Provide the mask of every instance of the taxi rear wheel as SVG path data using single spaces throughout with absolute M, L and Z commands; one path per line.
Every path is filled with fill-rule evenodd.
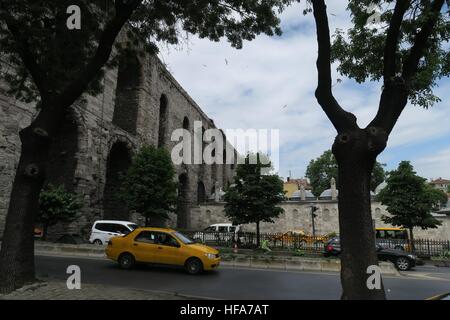
M 130 269 L 134 266 L 135 262 L 134 256 L 128 253 L 123 253 L 119 256 L 118 261 L 119 265 L 121 269 Z
M 197 258 L 191 258 L 187 260 L 185 264 L 185 268 L 188 273 L 193 275 L 201 273 L 203 270 L 203 265 L 201 261 Z

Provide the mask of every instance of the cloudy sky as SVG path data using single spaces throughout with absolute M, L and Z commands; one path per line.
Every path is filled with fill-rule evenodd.
M 286 178 L 291 171 L 292 177 L 303 177 L 309 161 L 331 147 L 336 132 L 316 101 L 314 95 L 317 82 L 317 72 L 315 66 L 317 48 L 314 22 L 311 15 L 302 16 L 303 5 L 294 5 L 281 15 L 283 33 L 281 37 L 260 36 L 254 41 L 245 43 L 242 50 L 233 49 L 226 41 L 216 43 L 190 36 L 188 43 L 182 46 L 161 48 L 160 57 L 180 83 L 200 106 L 215 122 L 218 127 L 225 129 L 278 129 L 280 134 L 279 174 Z M 450 177 L 450 79 L 441 81 L 435 91 L 443 101 L 428 111 L 415 106 L 407 107 L 392 133 L 387 148 L 379 157 L 379 161 L 387 164 L 387 169 L 394 169 L 401 160 L 410 160 L 419 174 L 427 178 Z M 361 85 L 335 74 L 334 79 L 341 78 L 344 82 L 334 85 L 334 94 L 342 106 L 356 115 L 360 126 L 366 126 L 376 113 L 381 88 L 379 83 L 368 83 Z M 330 29 L 345 28 L 349 21 L 341 1 L 329 1 Z

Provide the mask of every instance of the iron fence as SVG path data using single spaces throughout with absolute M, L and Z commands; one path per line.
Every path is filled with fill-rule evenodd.
M 260 233 L 260 244 L 266 243 L 269 248 L 274 249 L 300 249 L 308 251 L 322 251 L 328 240 L 327 236 L 292 235 L 288 235 L 280 233 Z M 230 233 L 222 232 L 190 231 L 184 233 L 189 236 L 194 240 L 209 245 L 224 247 L 232 247 L 236 244 L 240 248 L 257 248 L 257 234 L 252 232 L 246 232 Z
M 313 253 L 323 253 L 330 237 L 322 235 L 318 236 L 295 234 L 271 233 L 260 233 L 260 245 L 264 243 L 271 249 L 292 250 L 300 250 Z M 416 239 L 412 242 L 405 239 L 377 239 L 376 243 L 382 247 L 413 252 L 419 256 L 426 257 L 448 255 L 450 254 L 450 240 L 444 240 Z M 185 231 L 184 233 L 196 241 L 208 245 L 222 247 L 232 247 L 236 245 L 240 248 L 244 248 L 248 249 L 257 248 L 257 235 L 253 232 L 240 232 L 236 233 L 200 231 Z

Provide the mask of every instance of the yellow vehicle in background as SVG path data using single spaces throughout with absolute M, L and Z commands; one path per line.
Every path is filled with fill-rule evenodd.
M 280 243 L 281 242 L 283 246 L 290 247 L 295 247 L 300 248 L 308 246 L 323 246 L 328 240 L 328 236 L 322 235 L 318 235 L 314 236 L 310 234 L 306 234 L 303 230 L 299 229 L 295 230 L 290 230 L 282 234 L 277 235 L 273 236 L 272 241 Z
M 380 227 L 375 229 L 376 237 L 376 243 L 384 248 L 391 248 L 398 249 L 406 251 L 411 251 L 409 235 L 406 229 L 397 227 Z

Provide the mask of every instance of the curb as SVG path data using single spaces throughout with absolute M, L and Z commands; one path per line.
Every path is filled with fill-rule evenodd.
M 296 271 L 309 271 L 332 272 L 340 272 L 340 259 L 312 258 L 280 257 L 270 257 L 252 256 L 240 257 L 236 254 L 233 256 L 222 255 L 222 259 L 221 264 L 225 266 L 239 268 L 241 267 L 246 268 L 269 269 L 275 270 Z M 379 264 L 382 274 L 389 275 L 400 276 L 399 272 L 391 262 L 380 262 Z

